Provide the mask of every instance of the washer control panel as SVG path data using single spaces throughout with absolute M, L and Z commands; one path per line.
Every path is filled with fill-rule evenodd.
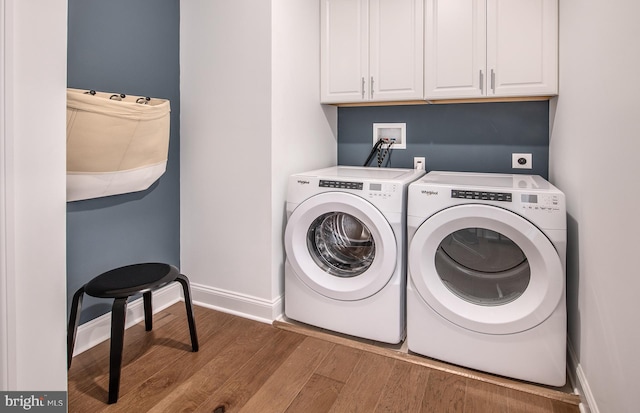
M 339 181 L 329 180 L 319 180 L 319 187 L 330 188 L 348 189 L 359 190 L 363 190 L 363 183 L 361 182 Z
M 398 185 L 394 183 L 366 182 L 347 181 L 329 180 L 320 180 L 318 186 L 324 188 L 331 188 L 347 190 L 364 191 L 360 195 L 371 200 L 379 199 L 384 200 L 389 199 L 395 196 L 398 189 Z
M 486 200 L 506 202 L 512 202 L 512 193 L 494 192 L 490 192 L 475 190 L 461 190 L 451 189 L 451 198 L 473 199 L 478 200 Z
M 530 210 L 556 211 L 560 210 L 560 196 L 553 194 L 521 194 L 521 198 L 522 208 Z
M 368 191 L 368 199 L 386 199 L 394 196 L 397 190 L 397 184 L 387 183 L 384 184 L 380 183 L 375 183 L 367 183 L 365 186 Z

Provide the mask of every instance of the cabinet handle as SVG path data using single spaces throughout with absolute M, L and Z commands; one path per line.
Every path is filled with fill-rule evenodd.
M 481 94 L 484 94 L 484 77 L 483 72 L 481 69 L 479 72 L 479 82 Z
M 361 92 L 362 98 L 364 101 L 365 95 L 365 79 L 363 76 L 361 79 L 362 84 L 361 85 Z
M 372 75 L 370 83 L 370 95 L 371 99 L 373 99 L 374 91 L 374 79 Z
M 491 69 L 491 88 L 494 94 L 495 94 L 495 73 L 493 69 Z

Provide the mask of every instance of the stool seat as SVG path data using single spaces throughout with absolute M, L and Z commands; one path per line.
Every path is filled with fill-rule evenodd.
M 114 298 L 111 314 L 111 330 L 109 384 L 109 403 L 114 403 L 118 400 L 126 312 L 128 297 L 137 294 L 143 294 L 143 299 L 146 331 L 152 330 L 152 291 L 177 281 L 182 285 L 193 353 L 199 349 L 192 304 L 189 280 L 175 266 L 162 263 L 143 263 L 124 266 L 103 273 L 92 279 L 78 290 L 73 296 L 68 329 L 68 368 L 70 368 L 84 294 L 100 298 Z
M 174 281 L 180 274 L 177 268 L 169 264 L 157 263 L 146 263 L 142 264 L 135 264 L 113 269 L 99 275 L 88 282 L 84 287 L 84 292 L 91 296 L 101 298 L 122 298 L 160 288 Z

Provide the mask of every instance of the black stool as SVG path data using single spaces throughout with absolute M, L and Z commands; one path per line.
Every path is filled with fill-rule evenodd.
M 68 369 L 71 364 L 77 329 L 84 293 L 94 297 L 105 298 L 113 298 L 111 327 L 109 397 L 108 403 L 116 403 L 118 398 L 124 336 L 125 320 L 128 297 L 139 293 L 143 294 L 145 325 L 146 331 L 152 330 L 152 291 L 175 281 L 179 282 L 183 289 L 193 352 L 197 352 L 199 348 L 193 312 L 189 281 L 187 277 L 181 274 L 177 268 L 171 265 L 160 263 L 146 263 L 126 266 L 111 270 L 96 277 L 79 289 L 73 297 L 68 330 Z

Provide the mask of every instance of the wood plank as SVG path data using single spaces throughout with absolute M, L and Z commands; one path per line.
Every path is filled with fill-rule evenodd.
M 467 378 L 442 372 L 443 371 L 434 370 L 430 372 L 423 400 L 421 411 L 425 413 L 439 412 L 440 413 L 464 413 L 464 408 L 465 395 L 467 387 Z
M 175 353 L 165 349 L 163 354 L 160 350 L 154 354 L 152 360 L 147 361 L 142 357 L 132 368 L 139 368 L 139 364 L 144 363 L 145 365 L 140 374 L 132 374 L 131 379 L 135 383 L 130 385 L 129 389 L 121 398 L 122 403 L 110 406 L 104 411 L 113 412 L 148 411 L 165 397 L 175 391 L 179 385 L 186 381 L 197 371 L 204 367 L 210 360 L 214 358 L 227 346 L 234 342 L 237 335 L 237 329 L 247 325 L 242 320 L 227 314 L 220 313 L 215 319 L 227 319 L 226 323 L 218 324 L 214 330 L 204 328 L 199 334 L 200 348 L 198 353 L 188 352 Z
M 552 413 L 580 413 L 580 411 L 579 407 L 574 405 L 558 401 L 552 400 Z
M 364 352 L 353 348 L 341 345 L 336 345 L 325 359 L 322 365 L 316 370 L 316 374 L 319 374 L 336 381 L 343 383 L 345 383 L 351 375 L 355 367 L 359 362 Z
M 293 322 L 277 320 L 272 323 L 277 328 L 327 340 L 339 344 L 409 362 L 456 375 L 493 384 L 571 404 L 578 405 L 580 400 L 578 395 L 566 392 L 553 388 L 481 372 L 446 363 L 416 354 L 409 353 L 403 349 L 397 349 L 382 343 L 373 343 L 367 340 L 350 339 L 318 328 Z
M 513 389 L 507 389 L 507 399 L 509 412 L 524 413 L 547 413 L 552 412 L 551 400 L 530 394 L 517 394 Z
M 506 399 L 508 395 L 508 389 L 496 385 L 475 380 L 468 380 L 464 400 L 465 412 L 474 413 L 509 413 L 509 411 Z
M 331 407 L 335 402 L 344 385 L 344 383 L 319 374 L 313 374 L 309 380 L 286 410 L 285 413 L 325 413 L 329 411 Z
M 191 354 L 190 339 L 187 325 L 186 314 L 184 317 L 176 316 L 166 323 L 158 323 L 155 329 L 149 332 L 144 331 L 144 323 L 142 322 L 132 327 L 125 332 L 125 345 L 123 351 L 123 362 L 121 372 L 120 397 L 125 396 L 132 386 L 137 386 L 140 375 L 146 377 L 157 368 L 158 364 L 162 365 L 168 357 L 178 357 L 184 354 Z M 70 409 L 81 411 L 92 411 L 105 403 L 108 397 L 109 363 L 109 351 L 110 339 L 99 350 L 100 352 L 93 367 L 89 368 L 86 363 L 90 356 L 83 357 L 76 371 L 73 363 L 69 375 L 69 394 L 68 401 Z M 199 334 L 205 334 L 219 324 L 210 321 L 218 317 L 220 313 L 205 311 L 195 320 L 203 325 Z M 173 307 L 170 311 L 179 313 L 180 309 Z M 225 320 L 229 320 L 230 315 L 224 315 Z M 135 327 L 135 334 L 128 334 Z M 141 328 L 144 334 L 136 334 Z
M 310 378 L 316 369 L 335 345 L 332 343 L 314 338 L 307 337 L 273 374 L 269 378 L 266 382 L 249 400 L 240 410 L 240 412 L 249 413 L 257 412 L 266 413 L 279 413 L 285 411 Z
M 108 369 L 110 339 L 107 339 L 88 350 L 73 357 L 71 368 L 69 371 L 69 376 L 84 374 L 94 376 L 105 373 Z M 130 346 L 134 349 L 123 354 L 123 362 L 132 360 L 138 357 L 151 346 L 153 340 L 149 338 L 143 323 L 138 323 L 127 329 L 125 333 L 125 346 Z M 172 310 L 175 310 L 175 305 L 166 309 L 154 317 L 154 321 L 155 329 L 162 328 L 162 326 L 178 318 Z
M 69 371 L 70 375 L 83 374 L 89 374 L 93 375 L 106 373 L 108 370 L 110 346 L 110 340 L 108 339 L 90 349 L 73 357 L 72 365 Z M 139 357 L 153 345 L 155 338 L 150 335 L 145 329 L 143 322 L 140 322 L 125 330 L 125 349 L 128 345 L 127 351 L 123 351 L 123 364 Z M 154 315 L 154 331 L 161 329 L 166 325 L 172 322 L 181 322 L 175 320 L 186 320 L 186 316 L 184 308 L 184 303 L 180 302 L 174 304 L 160 312 Z M 194 315 L 197 322 L 200 317 L 204 317 L 210 311 L 201 307 L 194 307 Z
M 181 363 L 202 358 L 200 351 L 196 353 L 192 352 L 190 337 L 188 332 L 186 314 L 178 322 L 169 324 L 164 328 L 150 333 L 157 338 L 153 346 L 133 363 L 123 365 L 122 372 L 120 396 L 124 397 L 135 389 L 141 383 L 169 365 L 171 361 L 179 359 Z M 225 330 L 226 326 L 235 317 L 229 314 L 218 312 L 207 312 L 200 319 L 196 319 L 196 325 L 199 338 L 202 344 L 207 343 L 217 334 Z M 135 393 L 133 397 L 139 397 Z
M 195 409 L 193 413 L 210 413 L 218 406 L 225 406 L 227 411 L 238 411 L 268 379 L 273 373 L 304 339 L 304 336 L 284 331 L 278 331 L 272 339 L 265 342 L 263 347 L 220 387 L 216 390 L 202 403 Z
M 374 412 L 416 412 L 420 410 L 430 372 L 428 368 L 405 362 L 396 360 L 388 382 L 383 391 Z
M 189 345 L 189 336 L 182 303 L 161 312 L 155 320 L 167 320 L 166 325 L 156 322 L 153 333 L 145 333 L 142 324 L 127 330 L 130 347 L 125 352 L 132 373 L 127 377 L 135 382 L 115 405 L 106 405 L 106 371 L 108 363 L 108 346 L 100 345 L 78 356 L 69 374 L 69 413 L 124 411 L 142 413 L 214 412 L 221 405 L 229 413 L 241 410 L 297 413 L 354 412 L 394 412 L 535 413 L 580 413 L 577 404 L 511 388 L 498 381 L 494 382 L 472 378 L 480 372 L 468 371 L 470 376 L 449 371 L 457 366 L 435 369 L 428 365 L 436 361 L 409 354 L 399 355 L 399 347 L 342 336 L 337 338 L 324 335 L 301 334 L 231 315 L 196 307 L 201 349 L 197 354 L 183 349 Z M 94 371 L 103 371 L 102 376 L 88 374 Z M 148 361 L 150 351 L 156 355 Z M 137 345 L 146 350 L 138 353 Z M 103 363 L 98 368 L 91 363 Z
M 237 317 L 237 322 L 230 326 L 228 330 L 231 335 L 235 335 L 235 339 L 223 347 L 219 353 L 205 364 L 201 369 L 194 371 L 192 376 L 177 387 L 148 411 L 155 413 L 166 413 L 193 412 L 198 406 L 202 404 L 231 377 L 269 341 L 277 335 L 278 331 L 266 325 Z
M 394 364 L 394 360 L 386 357 L 370 353 L 364 353 L 360 359 L 352 374 L 347 381 L 336 401 L 329 412 L 351 412 L 355 413 L 360 412 L 367 413 L 372 412 L 375 408 L 382 392 L 387 384 L 389 378 Z

